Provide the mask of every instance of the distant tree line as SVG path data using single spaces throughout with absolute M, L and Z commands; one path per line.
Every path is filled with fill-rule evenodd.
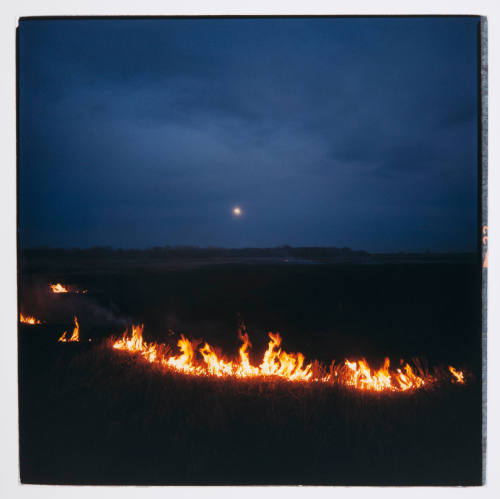
M 35 256 L 60 257 L 69 256 L 94 257 L 119 256 L 137 258 L 147 257 L 168 258 L 220 258 L 243 257 L 261 257 L 304 258 L 311 259 L 318 258 L 353 257 L 370 256 L 366 251 L 356 251 L 346 247 L 342 248 L 330 247 L 301 247 L 283 246 L 268 248 L 233 248 L 211 247 L 181 246 L 166 246 L 143 249 L 120 249 L 104 246 L 103 247 L 81 248 L 60 248 L 42 247 L 21 249 L 20 253 L 26 257 Z

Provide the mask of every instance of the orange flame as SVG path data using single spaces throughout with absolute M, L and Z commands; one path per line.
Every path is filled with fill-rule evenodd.
M 240 363 L 238 368 L 235 374 L 239 377 L 255 376 L 259 374 L 259 368 L 252 366 L 249 359 L 248 348 L 252 346 L 247 333 L 246 333 L 244 324 L 238 331 L 239 338 L 243 343 L 239 350 L 240 359 Z
M 33 325 L 41 324 L 42 322 L 34 317 L 35 316 L 24 316 L 21 312 L 20 314 L 20 322 L 23 323 Z
M 458 383 L 462 384 L 465 382 L 464 379 L 464 375 L 463 371 L 459 371 L 454 368 L 454 367 L 450 365 L 449 368 L 449 370 L 455 378 L 454 381 Z
M 345 384 L 361 390 L 384 391 L 405 391 L 411 389 L 419 388 L 432 381 L 431 377 L 426 378 L 415 374 L 408 362 L 404 365 L 403 370 L 399 368 L 394 371 L 390 371 L 390 359 L 385 357 L 383 367 L 377 370 L 371 369 L 365 359 L 355 362 L 345 361 L 344 368 L 342 372 Z
M 50 288 L 51 288 L 53 293 L 67 293 L 69 292 L 67 288 L 61 284 L 59 283 L 55 284 L 50 284 Z
M 258 377 L 271 378 L 280 378 L 293 382 L 320 382 L 340 385 L 359 390 L 379 392 L 383 391 L 398 392 L 413 390 L 432 385 L 437 379 L 422 372 L 417 374 L 407 362 L 398 369 L 391 369 L 389 358 L 385 358 L 383 366 L 379 370 L 371 368 L 365 359 L 357 361 L 346 360 L 335 368 L 332 362 L 329 375 L 313 374 L 313 362 L 304 366 L 305 358 L 302 353 L 288 353 L 281 349 L 282 337 L 277 333 L 269 333 L 270 340 L 261 362 L 257 367 L 251 364 L 248 351 L 251 345 L 247 332 L 243 325 L 237 333 L 242 343 L 239 352 L 239 359 L 234 361 L 221 358 L 213 347 L 206 342 L 197 351 L 194 343 L 182 335 L 177 343 L 181 353 L 176 356 L 166 356 L 160 353 L 165 345 L 143 341 L 143 325 L 132 326 L 132 335 L 126 330 L 122 337 L 113 343 L 113 348 L 139 354 L 150 363 L 158 363 L 166 368 L 190 375 L 242 378 Z M 449 369 L 454 377 L 452 381 L 464 383 L 464 373 L 451 367 Z
M 74 319 L 75 327 L 73 330 L 72 336 L 68 339 L 66 336 L 68 331 L 64 331 L 60 338 L 57 340 L 60 342 L 79 342 L 79 324 L 76 316 L 74 316 Z
M 180 356 L 172 356 L 167 359 L 162 357 L 161 364 L 179 371 L 191 374 L 204 374 L 193 364 L 194 354 L 194 347 L 192 343 L 181 334 L 181 338 L 179 339 L 177 344 L 182 353 Z

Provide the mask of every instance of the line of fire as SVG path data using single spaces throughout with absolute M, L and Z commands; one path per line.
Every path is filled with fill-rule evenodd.
M 398 367 L 391 366 L 390 358 L 385 357 L 382 367 L 375 369 L 364 359 L 352 360 L 346 359 L 339 363 L 333 360 L 328 367 L 317 361 L 307 362 L 303 353 L 289 353 L 282 348 L 282 338 L 279 333 L 268 332 L 269 342 L 260 362 L 254 366 L 250 360 L 249 351 L 252 346 L 245 326 L 242 322 L 238 331 L 238 337 L 242 343 L 239 349 L 239 359 L 230 360 L 218 353 L 220 350 L 205 342 L 197 349 L 197 343 L 181 334 L 177 343 L 179 354 L 172 354 L 171 347 L 163 343 L 145 341 L 143 337 L 144 325 L 132 325 L 131 331 L 125 330 L 122 337 L 112 340 L 111 344 L 113 349 L 137 355 L 143 360 L 165 370 L 178 372 L 188 376 L 198 376 L 239 379 L 249 378 L 272 379 L 282 379 L 289 382 L 334 384 L 364 391 L 387 392 L 404 392 L 432 387 L 444 383 L 466 384 L 466 372 L 449 365 L 447 369 L 436 367 L 432 371 L 424 368 L 423 363 L 417 358 L 413 360 L 412 364 L 401 359 Z M 57 341 L 74 343 L 80 341 L 78 318 L 75 315 L 73 332 L 70 337 L 66 329 Z M 31 315 L 20 314 L 20 322 L 31 325 L 39 325 L 43 322 Z M 69 287 L 58 283 L 49 285 L 54 293 L 68 293 Z

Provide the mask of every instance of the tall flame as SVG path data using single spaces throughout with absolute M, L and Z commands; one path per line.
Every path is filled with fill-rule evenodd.
M 242 324 L 238 330 L 238 334 L 239 338 L 243 343 L 239 350 L 240 360 L 239 366 L 235 374 L 239 377 L 255 376 L 259 374 L 259 368 L 252 366 L 250 363 L 248 350 L 252 345 L 250 341 L 244 324 Z
M 74 316 L 74 320 L 75 326 L 73 330 L 72 336 L 68 339 L 67 336 L 67 331 L 64 331 L 60 338 L 57 340 L 60 342 L 79 342 L 79 324 L 76 316 Z
M 243 344 L 239 349 L 239 359 L 234 361 L 228 360 L 217 354 L 216 349 L 206 342 L 197 350 L 194 343 L 182 335 L 177 343 L 181 354 L 174 356 L 167 356 L 161 353 L 166 345 L 143 341 L 143 325 L 133 325 L 131 334 L 126 330 L 121 338 L 113 342 L 113 348 L 139 354 L 150 363 L 158 363 L 165 367 L 188 375 L 245 378 L 255 377 L 280 378 L 293 382 L 318 382 L 336 384 L 360 390 L 379 392 L 383 391 L 398 392 L 413 390 L 432 385 L 438 379 L 423 372 L 420 368 L 418 375 L 408 362 L 396 369 L 391 369 L 389 358 L 385 358 L 383 366 L 379 369 L 372 369 L 365 359 L 354 361 L 347 360 L 335 367 L 333 362 L 329 374 L 318 374 L 313 372 L 313 363 L 304 364 L 305 358 L 302 353 L 288 353 L 281 349 L 282 339 L 279 333 L 269 333 L 269 342 L 260 364 L 256 366 L 251 364 L 248 351 L 251 344 L 244 325 L 239 328 L 238 335 Z M 450 366 L 449 370 L 453 377 L 452 381 L 464 384 L 464 373 Z
M 192 343 L 181 334 L 181 338 L 179 339 L 177 344 L 182 353 L 178 356 L 172 356 L 167 359 L 162 357 L 161 363 L 174 369 L 183 372 L 191 374 L 203 374 L 193 365 L 194 353 L 194 347 Z

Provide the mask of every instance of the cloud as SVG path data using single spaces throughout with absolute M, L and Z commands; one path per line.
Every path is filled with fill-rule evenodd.
M 434 237 L 445 248 L 435 231 L 416 235 L 408 226 L 409 216 L 432 218 L 442 223 L 442 212 L 462 214 L 449 220 L 458 226 L 468 223 L 462 241 L 450 240 L 450 248 L 473 248 L 476 217 L 467 215 L 475 210 L 477 198 L 475 182 L 476 54 L 475 19 L 351 19 L 103 21 L 36 21 L 20 22 L 20 194 L 21 240 L 27 244 L 87 245 L 218 244 L 224 245 L 337 244 L 374 249 L 384 247 L 385 237 L 366 239 L 364 219 L 385 228 L 388 219 L 401 233 L 399 249 L 432 247 Z M 246 205 L 248 216 L 237 226 L 224 218 L 232 202 Z M 401 216 L 394 218 L 394 206 Z

